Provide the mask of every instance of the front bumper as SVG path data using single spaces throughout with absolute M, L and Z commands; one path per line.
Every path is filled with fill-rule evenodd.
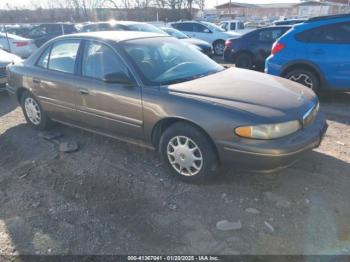
M 322 113 L 319 113 L 316 119 L 308 126 L 289 136 L 277 139 L 269 140 L 259 140 L 239 138 L 237 141 L 233 142 L 221 141 L 217 142 L 217 145 L 220 157 L 221 163 L 232 164 L 239 169 L 263 172 L 272 172 L 289 166 L 296 162 L 304 153 L 319 146 L 326 132 L 328 126 Z

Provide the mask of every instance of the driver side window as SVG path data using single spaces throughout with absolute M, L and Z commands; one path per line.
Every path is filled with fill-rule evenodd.
M 94 78 L 95 79 L 102 80 L 105 75 L 115 73 L 122 73 L 126 75 L 129 75 L 126 67 L 123 62 L 115 52 L 112 48 L 104 44 L 97 42 L 93 42 L 91 41 L 87 43 L 84 49 L 83 59 L 82 66 L 82 75 L 88 77 Z
M 210 30 L 208 28 L 201 24 L 195 24 L 194 27 L 194 32 L 203 33 L 210 33 Z

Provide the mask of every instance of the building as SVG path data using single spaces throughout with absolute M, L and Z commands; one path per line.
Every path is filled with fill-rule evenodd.
M 305 18 L 314 16 L 334 14 L 345 13 L 350 13 L 350 9 L 349 6 L 350 0 L 333 0 L 309 1 L 297 2 L 293 3 L 285 3 L 263 4 L 248 4 L 236 2 L 232 2 L 232 1 L 216 6 L 217 14 L 220 17 L 229 17 L 234 18 L 241 17 L 247 20 L 271 20 L 285 18 L 295 18 L 300 17 Z

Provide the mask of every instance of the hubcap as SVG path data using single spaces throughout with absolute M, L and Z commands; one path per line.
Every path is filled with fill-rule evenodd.
M 33 98 L 29 97 L 25 99 L 25 109 L 28 119 L 35 125 L 39 125 L 41 120 L 41 112 L 38 104 Z
M 221 43 L 217 43 L 214 48 L 215 54 L 220 55 L 222 55 L 224 51 L 224 44 Z
M 187 176 L 192 176 L 198 174 L 202 168 L 203 163 L 203 159 L 202 154 L 200 149 L 194 141 L 189 138 L 185 136 L 176 136 L 170 140 L 167 146 L 167 154 L 169 161 L 172 166 L 179 174 Z
M 308 75 L 301 73 L 299 74 L 291 75 L 288 79 L 299 83 L 304 85 L 305 86 L 310 88 L 311 89 L 315 88 L 312 80 Z

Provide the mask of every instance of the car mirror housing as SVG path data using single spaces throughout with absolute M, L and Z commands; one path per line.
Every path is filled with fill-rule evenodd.
M 106 83 L 115 83 L 122 84 L 126 85 L 131 86 L 135 85 L 135 81 L 133 81 L 130 77 L 123 73 L 111 73 L 103 76 L 103 81 Z

